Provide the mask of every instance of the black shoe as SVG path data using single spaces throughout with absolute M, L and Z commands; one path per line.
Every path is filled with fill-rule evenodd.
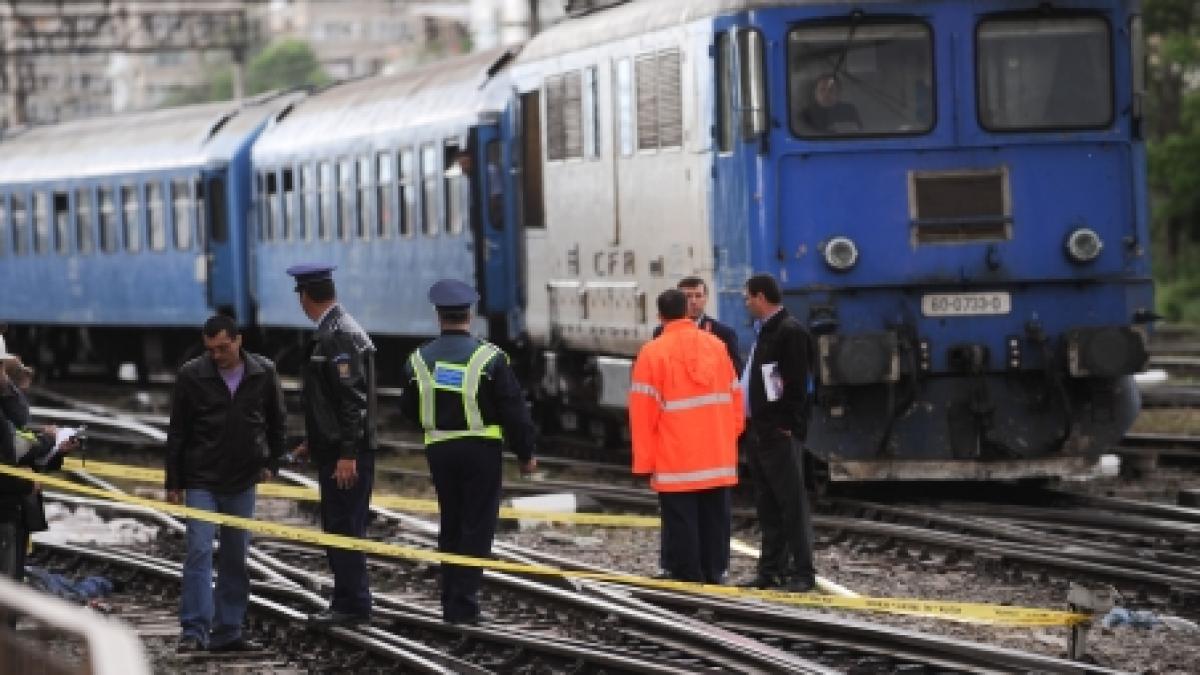
M 229 642 L 219 645 L 210 646 L 208 651 L 215 652 L 249 652 L 262 651 L 265 649 L 264 645 L 256 641 L 239 637 Z
M 331 610 L 326 610 L 319 613 L 309 615 L 308 620 L 309 624 L 322 626 L 353 625 L 370 622 L 370 614 L 362 614 L 348 613 Z
M 785 582 L 784 589 L 789 592 L 798 593 L 806 593 L 811 592 L 816 589 L 816 582 L 814 578 L 810 577 L 792 577 Z
M 205 651 L 206 647 L 197 637 L 190 636 L 182 636 L 177 643 L 176 653 L 192 653 Z
M 782 582 L 777 576 L 766 574 L 759 574 L 749 580 L 737 584 L 738 587 L 764 590 L 782 588 Z

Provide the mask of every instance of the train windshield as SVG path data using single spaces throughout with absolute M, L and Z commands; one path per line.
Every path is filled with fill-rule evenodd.
M 927 25 L 912 22 L 891 24 L 848 22 L 841 24 L 802 25 L 792 30 L 788 37 L 789 89 L 791 129 L 799 137 L 838 137 L 921 134 L 930 131 L 934 121 L 934 99 L 931 33 Z
M 986 129 L 1006 131 L 1105 127 L 1111 123 L 1113 114 L 1112 63 L 1108 23 L 1097 17 L 1032 17 L 992 19 L 981 22 L 977 31 L 979 121 Z

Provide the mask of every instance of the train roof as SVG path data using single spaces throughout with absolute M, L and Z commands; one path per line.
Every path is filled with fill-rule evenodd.
M 531 39 L 521 52 L 519 62 L 532 62 L 564 53 L 622 39 L 649 32 L 678 26 L 696 20 L 757 9 L 777 7 L 811 5 L 845 5 L 850 6 L 868 4 L 877 0 L 631 0 L 626 3 L 595 11 L 557 24 Z
M 284 94 L 267 94 L 240 102 L 226 101 L 99 117 L 55 125 L 34 127 L 0 139 L 0 183 L 24 183 L 123 174 L 146 171 L 203 166 L 216 162 L 228 161 L 266 119 L 304 95 L 295 92 Z
M 389 135 L 401 135 L 405 130 L 461 122 L 471 123 L 484 113 L 503 110 L 505 90 L 491 75 L 510 57 L 511 48 L 498 48 L 442 61 L 393 75 L 377 76 L 341 83 L 310 97 L 266 130 L 256 143 L 253 154 L 256 162 L 271 163 L 367 139 L 373 142 L 386 142 Z

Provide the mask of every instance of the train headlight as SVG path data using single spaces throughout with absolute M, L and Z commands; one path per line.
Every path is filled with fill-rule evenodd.
M 852 268 L 857 262 L 859 254 L 856 244 L 848 237 L 841 236 L 832 238 L 823 246 L 823 254 L 826 264 L 835 271 L 843 272 Z
M 1103 242 L 1097 233 L 1089 228 L 1078 228 L 1070 233 L 1066 242 L 1066 250 L 1069 257 L 1074 261 L 1080 263 L 1086 263 L 1095 260 L 1103 249 Z

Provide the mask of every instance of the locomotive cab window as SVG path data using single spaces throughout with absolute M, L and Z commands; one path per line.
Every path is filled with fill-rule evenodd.
M 924 134 L 933 128 L 935 105 L 931 31 L 928 26 L 916 22 L 866 24 L 845 22 L 833 24 L 803 25 L 792 30 L 788 37 L 788 87 L 791 127 L 796 136 L 811 138 Z
M 1084 128 L 1103 128 L 1112 123 L 1114 111 L 1110 28 L 1102 18 L 1091 16 L 1059 17 L 998 17 L 982 21 L 977 29 L 977 98 L 980 123 L 985 129 L 1001 131 Z

